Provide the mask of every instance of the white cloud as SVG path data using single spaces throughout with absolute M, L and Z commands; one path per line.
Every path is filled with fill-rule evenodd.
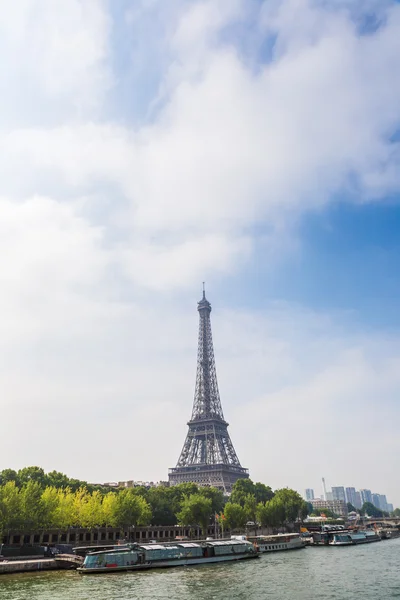
M 356 14 L 304 0 L 264 3 L 256 28 L 257 2 L 175 2 L 164 24 L 152 18 L 162 6 L 156 2 L 141 2 L 125 16 L 134 33 L 145 25 L 132 57 L 133 95 L 146 85 L 146 55 L 161 61 L 148 67 L 161 77 L 158 91 L 149 101 L 151 119 L 133 123 L 107 116 L 112 97 L 112 86 L 123 75 L 110 67 L 121 48 L 111 46 L 112 18 L 103 2 L 73 0 L 60 9 L 48 1 L 26 1 L 12 7 L 1 5 L 2 54 L 12 57 L 13 67 L 0 78 L 0 162 L 1 166 L 0 239 L 1 380 L 3 393 L 1 456 L 17 437 L 25 441 L 8 461 L 19 467 L 31 461 L 93 479 L 162 477 L 178 457 L 194 388 L 196 324 L 187 289 L 203 279 L 217 281 L 244 271 L 251 261 L 258 236 L 263 236 L 266 263 L 276 264 L 294 238 L 296 217 L 330 202 L 332 194 L 346 189 L 358 201 L 375 199 L 399 188 L 399 150 L 389 141 L 400 120 L 400 78 L 398 70 L 400 7 L 386 1 L 384 22 L 378 31 L 360 36 Z M 368 468 L 375 451 L 381 460 L 398 451 L 390 417 L 398 384 L 399 340 L 341 330 L 343 319 L 289 306 L 276 306 L 263 313 L 216 310 L 217 359 L 224 406 L 241 459 L 256 477 L 274 485 L 315 486 L 315 472 L 320 471 L 334 482 L 378 487 L 400 500 L 399 492 Z M 248 20 L 248 36 L 256 36 L 252 53 L 267 35 L 277 37 L 272 61 L 257 61 L 240 50 L 228 28 Z M 62 435 L 99 441 L 98 455 L 77 464 L 59 441 Z M 374 434 L 375 402 L 379 396 L 379 413 L 390 421 L 377 449 L 368 442 Z M 100 442 L 118 439 L 131 459 L 116 466 L 113 454 Z M 140 448 L 156 439 L 155 451 L 144 458 Z M 318 424 L 304 441 L 298 427 Z M 42 439 L 53 445 L 51 458 Z M 334 444 L 340 429 L 340 447 Z

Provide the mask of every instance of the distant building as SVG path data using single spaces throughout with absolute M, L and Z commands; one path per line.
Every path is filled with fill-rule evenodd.
M 361 509 L 362 505 L 361 495 L 359 491 L 355 491 L 355 501 L 354 505 L 356 507 L 354 508 Z
M 393 513 L 394 509 L 394 507 L 392 503 L 387 503 L 387 509 L 389 513 Z
M 346 500 L 347 502 L 352 504 L 355 508 L 356 506 L 356 491 L 354 487 L 347 487 L 345 488 Z
M 381 510 L 380 494 L 372 493 L 372 504 L 377 508 Z
M 333 501 L 333 495 L 332 490 L 331 492 L 327 492 L 326 495 L 326 500 L 329 501 Z
M 367 489 L 361 489 L 360 492 L 361 496 L 361 500 L 362 504 L 363 504 L 367 502 L 372 503 L 372 495 L 371 490 Z
M 304 497 L 307 502 L 311 502 L 314 498 L 314 490 L 310 488 L 308 488 L 305 490 L 305 494 Z
M 387 499 L 386 495 L 384 495 L 378 494 L 379 502 L 379 507 L 381 511 L 388 512 L 388 510 L 389 512 Z
M 346 503 L 346 499 L 345 490 L 343 486 L 339 486 L 341 487 L 332 487 L 332 494 L 333 500 L 341 500 Z
M 310 503 L 312 503 L 313 509 L 317 509 L 322 510 L 327 509 L 331 511 L 335 514 L 342 517 L 346 517 L 348 513 L 346 502 L 342 500 L 327 500 L 315 499 Z

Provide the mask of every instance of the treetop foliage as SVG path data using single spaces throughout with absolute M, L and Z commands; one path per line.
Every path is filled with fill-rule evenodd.
M 225 497 L 221 491 L 212 487 L 199 487 L 192 482 L 170 487 L 164 486 L 153 487 L 119 488 L 91 485 L 85 482 L 70 478 L 56 470 L 46 474 L 41 467 L 31 466 L 17 471 L 6 469 L 0 472 L 0 531 L 11 530 L 33 531 L 46 528 L 65 529 L 72 526 L 90 528 L 102 526 L 123 527 L 153 525 L 192 525 L 201 526 L 203 530 L 217 519 L 225 526 L 232 529 L 243 529 L 248 521 L 272 526 L 285 524 L 307 514 L 307 506 L 298 493 L 287 488 L 273 492 L 271 488 L 261 483 L 253 483 L 249 478 L 236 481 L 230 498 Z

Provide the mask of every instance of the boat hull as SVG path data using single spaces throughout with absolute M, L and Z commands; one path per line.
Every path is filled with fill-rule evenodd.
M 155 562 L 151 562 L 132 565 L 128 565 L 120 566 L 87 568 L 83 567 L 78 568 L 77 571 L 81 574 L 90 574 L 115 572 L 138 571 L 152 569 L 191 566 L 224 562 L 228 562 L 258 558 L 259 554 L 256 553 L 252 554 L 249 553 L 241 555 L 231 555 L 208 557 L 200 557 L 183 559 L 167 560 L 162 560 Z
M 305 548 L 306 544 L 302 540 L 302 542 L 296 544 L 292 543 L 288 544 L 269 544 L 264 546 L 260 545 L 259 548 L 259 552 L 262 553 L 275 552 L 295 550 Z

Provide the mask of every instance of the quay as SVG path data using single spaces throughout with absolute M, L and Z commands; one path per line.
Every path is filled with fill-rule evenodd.
M 19 560 L 4 560 L 0 561 L 0 575 L 3 574 L 56 570 L 74 569 L 82 565 L 83 561 L 82 556 L 69 554 L 60 554 L 55 558 L 48 558 L 42 557 Z
M 51 558 L 37 558 L 39 559 L 20 560 L 16 560 L 4 561 L 0 562 L 0 575 L 5 574 L 25 572 L 41 571 L 54 570 L 62 568 L 57 562 L 57 561 Z

